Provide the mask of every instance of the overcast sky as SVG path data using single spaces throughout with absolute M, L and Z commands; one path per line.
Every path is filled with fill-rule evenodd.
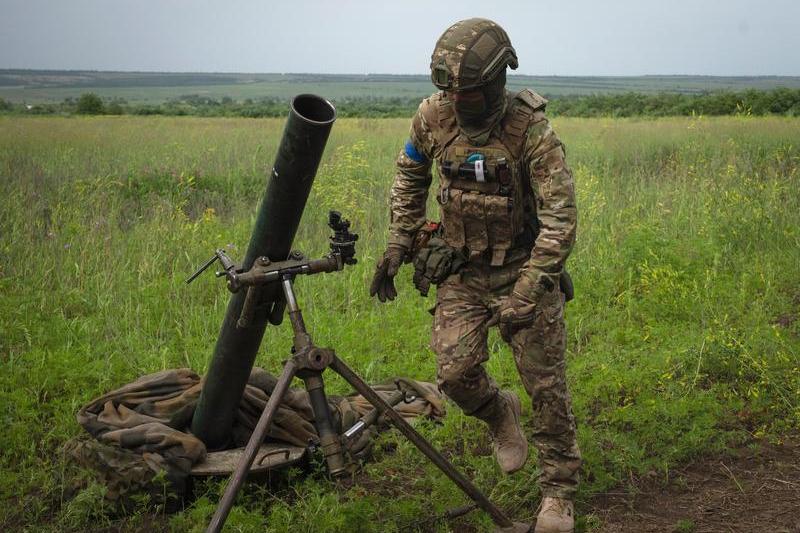
M 800 0 L 621 0 L 519 1 L 367 0 L 310 1 L 229 0 L 213 2 L 202 0 L 0 0 L 0 68 L 231 72 L 400 73 L 426 73 L 433 45 L 444 29 L 456 20 L 477 16 L 492 18 L 506 28 L 519 55 L 519 73 L 535 75 L 631 75 L 656 74 L 763 75 L 800 75 Z

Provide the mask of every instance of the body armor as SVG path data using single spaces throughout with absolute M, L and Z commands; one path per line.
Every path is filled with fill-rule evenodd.
M 438 145 L 442 148 L 436 156 L 439 179 L 438 201 L 440 205 L 444 240 L 451 246 L 459 250 L 465 250 L 468 258 L 473 259 L 485 253 L 490 257 L 490 263 L 494 266 L 502 265 L 508 250 L 517 244 L 527 225 L 536 224 L 535 204 L 523 153 L 527 129 L 537 110 L 544 107 L 546 100 L 528 89 L 514 96 L 508 96 L 509 105 L 506 113 L 485 144 L 477 146 L 459 134 L 452 103 L 444 97 L 438 102 Z

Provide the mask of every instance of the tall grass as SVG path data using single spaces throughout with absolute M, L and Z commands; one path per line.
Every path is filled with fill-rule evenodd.
M 649 473 L 668 478 L 675 465 L 709 451 L 720 450 L 751 435 L 776 438 L 800 425 L 799 323 L 800 299 L 800 121 L 792 118 L 694 118 L 654 120 L 564 119 L 555 121 L 575 174 L 579 198 L 579 238 L 569 266 L 576 283 L 577 299 L 568 306 L 569 374 L 585 461 L 581 499 Z M 282 120 L 171 118 L 0 118 L 0 374 L 1 524 L 36 529 L 153 528 L 153 508 L 143 506 L 120 516 L 101 504 L 103 490 L 59 452 L 65 441 L 81 433 L 73 414 L 84 402 L 145 373 L 184 365 L 204 373 L 228 297 L 221 283 L 207 275 L 188 287 L 182 281 L 220 245 L 241 259 L 282 129 Z M 319 345 L 331 346 L 371 382 L 398 375 L 433 381 L 436 367 L 428 343 L 432 298 L 422 299 L 413 291 L 408 270 L 399 276 L 400 299 L 385 306 L 368 299 L 367 285 L 386 238 L 388 194 L 395 157 L 407 136 L 408 120 L 341 119 L 335 126 L 294 246 L 317 256 L 327 249 L 326 209 L 340 208 L 360 234 L 358 264 L 345 272 L 299 280 L 297 289 L 310 329 Z M 314 526 L 321 531 L 407 530 L 418 518 L 463 503 L 464 499 L 401 438 L 391 434 L 382 439 L 364 477 L 350 488 L 336 488 L 321 475 L 297 479 L 276 492 L 248 485 L 229 522 L 241 530 L 290 531 Z M 442 427 L 423 426 L 426 434 L 518 519 L 530 519 L 536 511 L 535 464 L 509 478 L 501 476 L 489 455 L 484 428 L 453 408 Z M 155 525 L 179 530 L 203 528 L 221 488 L 213 481 L 197 488 L 202 497 L 184 512 L 156 519 Z M 256 364 L 277 371 L 291 344 L 288 326 L 269 328 Z M 492 333 L 490 371 L 502 385 L 522 392 L 508 348 Z M 346 391 L 343 382 L 329 376 L 332 391 Z M 489 523 L 478 515 L 468 519 L 478 528 Z

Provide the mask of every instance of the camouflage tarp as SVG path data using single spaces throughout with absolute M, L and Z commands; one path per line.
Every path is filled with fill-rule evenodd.
M 167 370 L 144 376 L 91 402 L 77 412 L 77 421 L 94 439 L 76 439 L 67 445 L 68 452 L 82 464 L 97 469 L 108 489 L 107 497 L 115 500 L 132 492 L 144 490 L 156 495 L 163 491 L 154 481 L 164 475 L 171 489 L 181 498 L 193 464 L 205 459 L 206 449 L 202 442 L 188 431 L 203 381 L 196 373 L 186 368 Z M 274 418 L 266 440 L 306 447 L 316 436 L 310 402 L 305 389 L 290 388 Z M 232 427 L 232 448 L 245 445 L 277 381 L 276 377 L 259 368 L 253 368 Z M 402 381 L 417 394 L 415 402 L 398 404 L 396 408 L 405 418 L 424 416 L 438 418 L 444 415 L 443 400 L 435 385 L 409 380 Z M 345 397 L 329 397 L 330 408 L 339 430 L 348 428 L 359 418 L 371 410 L 371 405 L 359 394 Z M 374 387 L 385 398 L 396 390 L 393 380 Z

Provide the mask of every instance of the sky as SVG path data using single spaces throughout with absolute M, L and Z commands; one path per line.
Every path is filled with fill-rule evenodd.
M 495 1 L 395 0 L 388 2 L 357 0 L 322 1 L 218 0 L 0 0 L 0 68 L 206 72 L 376 73 L 427 74 L 432 50 L 440 34 L 455 21 L 476 16 L 493 19 L 507 29 L 521 63 L 516 73 L 534 75 L 636 75 L 659 74 L 724 75 L 800 75 L 800 0 L 645 0 Z

